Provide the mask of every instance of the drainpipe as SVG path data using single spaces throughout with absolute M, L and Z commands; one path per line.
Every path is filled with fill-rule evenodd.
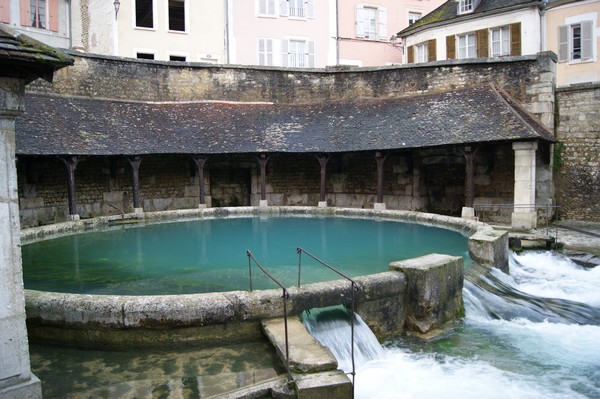
M 230 25 L 229 16 L 229 0 L 224 0 L 225 25 L 224 39 L 225 55 L 225 64 L 229 64 L 230 63 L 230 59 L 229 36 Z
M 68 48 L 71 49 L 72 49 L 72 4 L 71 0 L 67 0 L 68 7 L 67 8 L 68 17 L 69 35 L 69 43 Z
M 540 51 L 546 51 L 546 39 L 545 35 L 546 25 L 545 15 L 547 6 L 547 1 L 549 0 L 543 0 L 541 5 L 540 8 Z
M 336 32 L 335 36 L 336 40 L 336 65 L 340 65 L 340 59 L 339 38 L 339 0 L 336 0 L 336 7 L 335 11 L 336 19 Z

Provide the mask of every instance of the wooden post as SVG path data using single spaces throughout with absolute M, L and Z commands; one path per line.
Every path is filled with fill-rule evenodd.
M 324 154 L 315 155 L 320 165 L 320 188 L 319 207 L 327 207 L 326 198 L 326 170 L 327 164 L 331 156 Z
M 68 200 L 69 220 L 78 220 L 79 218 L 76 212 L 75 187 L 75 175 L 74 175 L 79 159 L 77 156 L 66 156 L 58 158 L 62 161 L 66 168 L 67 174 L 67 188 Z
M 192 157 L 196 165 L 197 173 L 199 181 L 199 206 L 202 207 L 206 206 L 205 194 L 204 175 L 204 166 L 207 160 L 207 157 L 197 156 Z
M 132 180 L 133 202 L 134 212 L 142 211 L 139 202 L 139 168 L 142 160 L 141 156 L 133 156 L 127 157 L 132 169 Z

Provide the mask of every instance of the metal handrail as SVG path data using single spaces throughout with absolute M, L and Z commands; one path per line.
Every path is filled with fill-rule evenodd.
M 354 344 L 354 323 L 355 313 L 354 309 L 355 301 L 355 292 L 358 292 L 359 288 L 357 283 L 352 279 L 304 249 L 300 247 L 297 247 L 297 251 L 299 259 L 298 262 L 298 288 L 300 288 L 301 278 L 301 256 L 303 252 L 314 260 L 336 273 L 345 279 L 351 282 L 351 352 L 352 372 L 347 374 L 352 374 L 352 387 L 353 385 L 352 397 L 354 397 L 355 375 L 356 374 L 355 369 Z
M 288 381 L 291 381 L 292 379 L 289 362 L 289 346 L 288 333 L 287 312 L 287 308 L 286 301 L 289 297 L 289 294 L 287 290 L 282 284 L 263 268 L 249 250 L 247 250 L 246 253 L 248 257 L 249 270 L 250 284 L 250 291 L 252 291 L 252 262 L 254 262 L 259 269 L 281 288 L 283 292 L 282 299 L 283 297 L 284 321 L 285 339 L 286 369 L 288 376 Z

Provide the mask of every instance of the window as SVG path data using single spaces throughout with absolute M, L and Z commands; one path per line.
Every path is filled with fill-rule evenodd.
M 413 24 L 420 19 L 421 19 L 422 15 L 421 13 L 411 12 L 409 12 L 408 18 L 408 22 L 409 26 Z
M 475 34 L 471 32 L 470 34 L 460 35 L 458 37 L 458 58 L 461 59 L 468 58 L 472 58 L 476 57 Z
M 185 20 L 185 0 L 168 0 L 169 22 L 169 31 L 186 31 Z
M 586 61 L 593 58 L 593 30 L 594 26 L 592 20 L 586 20 L 579 23 L 572 24 L 559 27 L 559 61 Z
M 289 16 L 301 17 L 305 17 L 304 0 L 288 0 L 289 8 Z
M 417 63 L 428 62 L 428 43 L 423 43 L 415 46 L 416 48 L 416 61 Z
M 273 66 L 273 39 L 265 38 L 258 38 L 258 65 L 269 66 Z
M 491 55 L 492 57 L 508 55 L 510 54 L 510 31 L 509 27 L 503 27 L 501 28 L 496 28 L 491 30 Z
M 46 0 L 30 0 L 30 24 L 29 26 L 42 29 L 45 29 L 46 25 Z
M 282 49 L 282 60 L 283 66 L 302 68 L 310 68 L 314 67 L 314 41 L 298 39 L 285 39 L 281 41 Z
M 136 27 L 149 28 L 154 28 L 153 4 L 153 0 L 135 0 L 135 9 Z
M 10 23 L 10 2 L 6 2 L 2 1 L 4 2 L 0 2 L 0 22 L 9 23 Z
M 305 53 L 306 55 L 305 46 L 305 41 L 289 40 L 289 47 L 288 52 L 289 50 L 288 66 L 293 67 L 301 67 L 299 68 L 305 67 Z
M 459 14 L 468 13 L 473 11 L 474 7 L 474 0 L 459 0 Z
M 314 12 L 315 0 L 279 0 L 280 14 L 282 16 L 287 16 L 299 18 L 314 18 Z
M 185 62 L 186 60 L 186 56 L 182 56 L 170 55 L 169 58 L 170 61 L 174 61 Z M 137 57 L 140 58 L 139 56 Z M 137 54 L 139 55 L 139 53 Z
M 58 4 L 58 0 L 19 0 L 20 25 L 26 27 L 30 27 L 38 29 L 46 29 L 55 32 L 59 32 Z M 10 11 L 8 8 L 8 1 L 2 0 L 2 6 L 0 6 L 1 18 L 10 20 Z
M 356 36 L 358 37 L 370 39 L 378 39 L 387 40 L 387 14 L 385 8 L 379 8 L 356 5 L 356 19 L 355 23 L 356 27 Z
M 153 60 L 155 59 L 155 55 L 151 53 L 145 53 L 140 52 L 136 53 L 136 58 L 140 59 L 144 59 Z
M 258 5 L 258 14 L 261 15 L 272 15 L 272 16 L 276 15 L 275 6 L 275 0 L 259 0 Z

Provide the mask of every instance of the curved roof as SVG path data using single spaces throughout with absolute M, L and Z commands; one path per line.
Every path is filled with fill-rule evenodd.
M 305 105 L 257 103 L 197 102 L 171 102 L 167 103 L 133 102 L 36 94 L 26 94 L 26 112 L 16 120 L 16 153 L 23 155 L 70 155 L 199 154 L 231 153 L 282 152 L 288 153 L 339 152 L 404 149 L 518 140 L 554 140 L 552 134 L 505 93 L 489 85 L 444 92 L 397 98 L 364 98 L 338 102 L 324 102 Z

